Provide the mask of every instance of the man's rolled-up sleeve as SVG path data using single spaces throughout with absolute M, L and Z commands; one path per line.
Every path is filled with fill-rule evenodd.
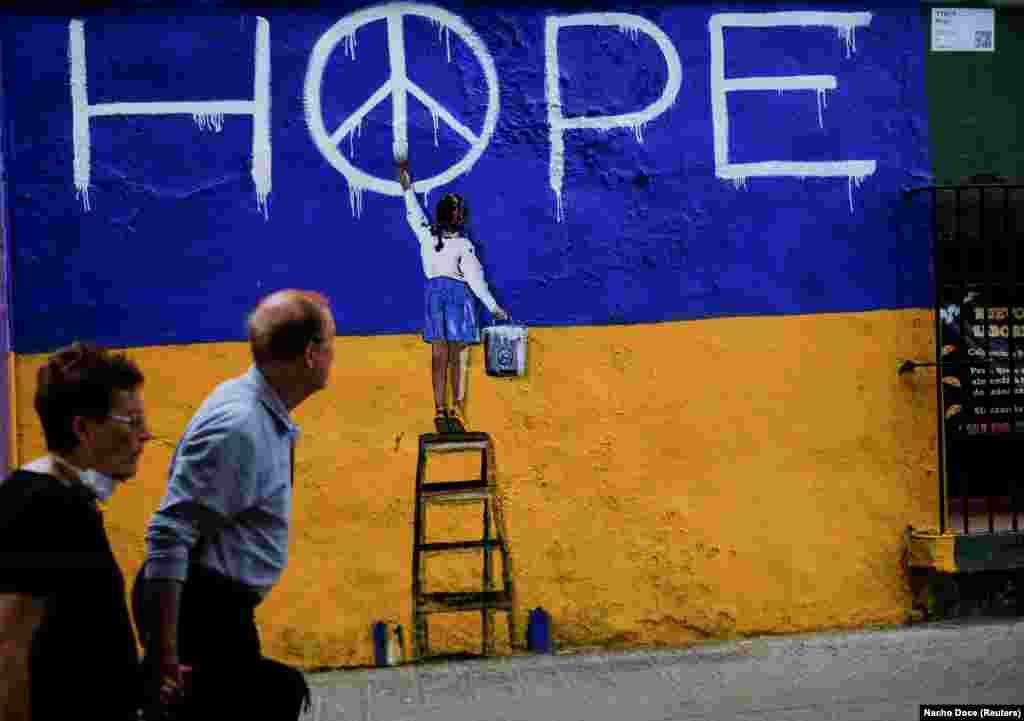
M 257 480 L 254 476 L 256 442 L 254 433 L 245 419 L 220 418 L 197 425 L 182 441 L 173 460 L 167 491 L 158 511 L 154 513 L 146 533 L 147 548 L 146 577 L 150 579 L 169 579 L 183 582 L 187 579 L 189 551 L 203 538 L 212 539 L 231 518 L 252 504 L 258 497 Z

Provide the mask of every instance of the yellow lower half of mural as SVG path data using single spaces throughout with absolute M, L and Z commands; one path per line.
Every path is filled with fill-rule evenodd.
M 486 375 L 480 346 L 470 352 L 467 425 L 492 435 L 516 591 L 518 632 L 522 638 L 529 610 L 541 605 L 551 613 L 556 645 L 681 644 L 706 639 L 904 622 L 912 605 L 903 560 L 906 528 L 937 526 L 935 373 L 896 374 L 903 359 L 930 359 L 934 353 L 932 312 L 910 310 L 789 317 L 737 318 L 631 326 L 530 329 L 528 376 L 498 379 Z M 290 563 L 279 585 L 256 611 L 266 654 L 305 668 L 372 664 L 371 623 L 411 624 L 413 516 L 418 435 L 434 431 L 429 347 L 416 336 L 339 337 L 331 385 L 294 412 L 300 426 Z M 105 512 L 109 534 L 129 584 L 145 556 L 144 526 L 163 495 L 169 457 L 191 415 L 216 383 L 244 372 L 250 360 L 245 343 L 128 349 L 146 374 L 145 403 L 153 432 L 138 477 L 118 490 Z M 31 404 L 40 355 L 17 358 L 17 459 L 21 464 L 44 453 L 42 434 Z M 480 589 L 481 553 L 428 560 L 426 591 Z M 480 613 L 431 617 L 430 642 L 435 652 L 480 650 Z M 481 537 L 479 506 L 428 511 L 428 541 Z M 474 471 L 453 457 L 428 466 L 428 481 L 467 480 Z M 509 651 L 504 614 L 496 614 L 497 652 Z

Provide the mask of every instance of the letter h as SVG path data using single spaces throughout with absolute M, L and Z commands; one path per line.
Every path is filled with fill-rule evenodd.
M 270 25 L 266 18 L 258 17 L 256 23 L 254 100 L 217 100 L 213 101 L 89 103 L 86 82 L 86 57 L 84 21 L 72 19 L 69 25 L 69 47 L 70 79 L 73 114 L 74 184 L 86 210 L 90 210 L 88 194 L 91 174 L 90 122 L 93 117 L 121 115 L 161 115 L 192 114 L 201 127 L 213 126 L 219 131 L 223 115 L 252 115 L 253 121 L 252 176 L 255 184 L 258 206 L 267 219 L 267 201 L 271 188 L 270 116 L 270 56 L 269 47 Z

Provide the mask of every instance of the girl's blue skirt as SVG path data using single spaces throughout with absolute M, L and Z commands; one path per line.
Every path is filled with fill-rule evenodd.
M 447 277 L 438 277 L 427 280 L 425 291 L 425 322 L 423 334 L 423 340 L 427 342 L 441 341 L 456 342 L 466 344 L 479 344 L 481 340 L 475 297 L 466 282 Z

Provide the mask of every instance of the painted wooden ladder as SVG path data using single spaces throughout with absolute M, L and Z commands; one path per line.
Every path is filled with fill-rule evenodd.
M 494 655 L 493 629 L 494 611 L 507 612 L 510 643 L 515 649 L 514 598 L 509 556 L 505 541 L 504 522 L 493 476 L 493 445 L 488 434 L 480 432 L 427 434 L 420 435 L 416 481 L 413 562 L 413 650 L 418 661 L 429 655 L 427 616 L 433 613 L 450 613 L 480 610 L 483 634 L 483 655 Z M 446 552 L 462 553 L 476 549 L 483 550 L 482 591 L 436 592 L 425 593 L 423 589 L 425 557 Z M 478 540 L 426 543 L 426 508 L 431 505 L 460 505 L 483 503 L 483 538 Z M 468 481 L 426 483 L 426 467 L 429 453 L 481 452 L 480 478 Z M 495 590 L 492 555 L 495 548 L 501 552 L 503 588 Z

